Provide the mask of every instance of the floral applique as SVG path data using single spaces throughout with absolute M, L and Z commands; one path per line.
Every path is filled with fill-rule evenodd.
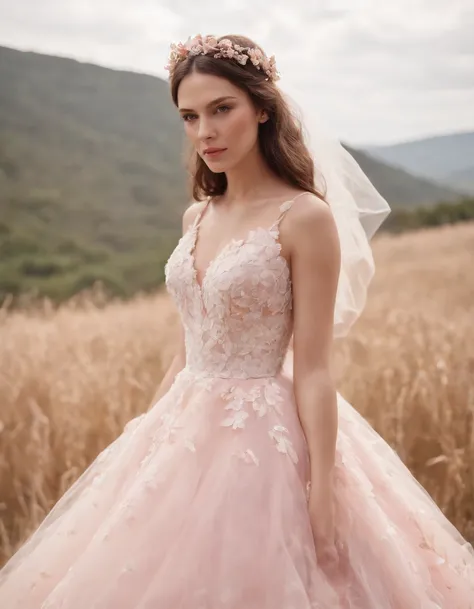
M 259 464 L 259 460 L 257 456 L 255 455 L 254 451 L 250 449 L 247 449 L 239 452 L 235 452 L 234 455 L 248 464 L 253 464 L 258 466 Z
M 224 408 L 233 410 L 231 415 L 230 415 L 221 422 L 221 425 L 227 427 L 232 427 L 232 429 L 244 429 L 245 425 L 245 420 L 249 417 L 248 413 L 240 409 L 234 410 L 229 404 Z
M 176 422 L 177 416 L 174 412 L 164 412 L 161 416 L 162 426 L 159 433 L 158 438 L 159 443 L 165 442 L 169 443 L 175 441 L 176 437 L 177 431 L 183 428 L 183 424 Z
M 181 423 L 177 423 L 173 422 L 173 419 L 167 419 L 165 416 L 165 422 L 162 433 L 159 438 L 159 442 L 160 444 L 164 442 L 169 443 L 174 443 L 180 438 L 185 448 L 194 453 L 196 452 L 196 447 L 194 442 L 192 438 L 188 436 L 183 436 L 185 428 L 186 429 L 185 425 Z
M 225 408 L 233 413 L 222 421 L 220 425 L 231 427 L 235 429 L 244 429 L 246 420 L 251 416 L 245 407 L 252 408 L 258 418 L 262 418 L 271 412 L 281 416 L 283 413 L 282 404 L 284 400 L 280 386 L 272 379 L 267 379 L 263 382 L 247 389 L 239 385 L 233 385 L 221 393 L 221 397 L 227 401 Z M 278 451 L 287 454 L 294 463 L 298 463 L 298 456 L 289 437 L 287 428 L 280 424 L 276 424 L 268 431 L 269 435 L 274 441 Z M 245 462 L 258 464 L 258 459 L 252 449 L 249 448 L 236 454 Z
M 253 402 L 253 409 L 262 417 L 270 411 L 273 411 L 279 415 L 283 415 L 282 405 L 283 399 L 280 386 L 275 382 L 270 380 L 261 386 L 261 391 L 258 399 Z
M 233 414 L 226 418 L 221 424 L 225 426 L 242 427 L 245 420 L 249 417 L 249 413 L 243 408 L 247 405 L 252 408 L 259 418 L 266 415 L 270 412 L 274 412 L 280 416 L 283 414 L 282 407 L 283 398 L 278 383 L 271 379 L 266 380 L 248 389 L 241 386 L 235 385 L 231 386 L 221 393 L 221 396 L 227 403 L 224 408 L 233 412 Z
M 185 438 L 184 442 L 184 446 L 190 451 L 194 453 L 196 452 L 196 448 L 195 444 L 193 440 L 189 438 Z
M 293 447 L 291 440 L 287 436 L 288 432 L 287 428 L 281 425 L 276 425 L 268 432 L 270 436 L 276 443 L 276 447 L 278 451 L 282 453 L 286 453 L 295 464 L 298 462 L 298 457 L 296 452 Z

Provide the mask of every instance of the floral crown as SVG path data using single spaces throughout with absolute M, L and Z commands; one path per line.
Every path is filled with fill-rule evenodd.
M 259 48 L 245 47 L 232 42 L 230 39 L 222 39 L 218 41 L 216 37 L 208 35 L 203 37 L 199 34 L 192 38 L 191 37 L 184 43 L 170 44 L 171 52 L 169 58 L 169 62 L 165 67 L 172 75 L 176 66 L 190 56 L 205 55 L 209 55 L 216 59 L 223 58 L 236 60 L 239 64 L 244 65 L 249 61 L 259 70 L 265 72 L 267 76 L 266 80 L 274 82 L 279 80 L 280 76 L 276 68 L 274 54 L 269 59 Z

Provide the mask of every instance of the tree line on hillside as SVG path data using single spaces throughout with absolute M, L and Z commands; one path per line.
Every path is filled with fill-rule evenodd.
M 457 202 L 441 202 L 436 205 L 430 207 L 404 208 L 399 208 L 393 209 L 391 213 L 382 226 L 382 230 L 398 233 L 408 230 L 414 230 L 427 227 L 432 227 L 474 220 L 474 198 L 465 198 Z

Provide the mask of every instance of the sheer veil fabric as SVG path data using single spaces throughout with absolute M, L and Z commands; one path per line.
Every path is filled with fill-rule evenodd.
M 341 268 L 336 303 L 334 325 L 334 337 L 339 338 L 345 336 L 360 315 L 365 305 L 367 294 L 367 290 L 375 270 L 370 240 L 391 211 L 388 203 L 377 190 L 347 149 L 324 128 L 309 100 L 297 103 L 296 98 L 284 92 L 285 99 L 304 126 L 306 142 L 314 160 L 316 181 L 321 183 L 321 189 L 326 192 L 326 197 L 334 216 L 338 230 L 341 248 Z

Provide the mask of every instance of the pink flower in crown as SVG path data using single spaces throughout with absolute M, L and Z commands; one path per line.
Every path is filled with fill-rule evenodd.
M 228 39 L 217 40 L 215 36 L 208 35 L 203 37 L 200 33 L 193 38 L 189 37 L 186 43 L 170 44 L 171 50 L 169 60 L 169 64 L 164 67 L 172 73 L 177 64 L 185 59 L 190 55 L 195 56 L 202 54 L 212 54 L 216 59 L 223 58 L 232 59 L 245 66 L 249 59 L 256 68 L 265 72 L 268 79 L 275 81 L 280 78 L 275 65 L 275 57 L 271 55 L 270 60 L 259 48 L 248 48 L 234 43 Z
M 202 45 L 204 54 L 206 54 L 211 51 L 217 51 L 218 49 L 218 43 L 217 39 L 213 36 L 208 36 L 203 40 Z
M 179 62 L 183 58 L 187 55 L 188 51 L 187 50 L 182 43 L 174 44 L 176 43 L 171 43 L 170 46 L 171 52 L 170 50 L 169 61 L 165 68 L 171 72 L 174 68 L 175 64 Z
M 189 50 L 189 54 L 193 56 L 196 56 L 202 53 L 203 51 L 203 47 L 202 45 L 198 43 L 194 43 L 190 48 Z
M 198 34 L 193 37 L 190 36 L 185 43 L 185 46 L 189 51 L 193 46 L 197 45 L 201 45 L 202 43 L 202 34 Z
M 172 50 L 176 58 L 183 58 L 187 55 L 188 51 L 185 46 L 181 43 L 176 44 L 178 45 L 171 45 Z
M 247 52 L 250 59 L 252 63 L 255 67 L 259 68 L 261 62 L 264 57 L 263 53 L 259 49 L 255 48 L 250 48 Z
M 221 49 L 225 49 L 232 48 L 233 46 L 232 42 L 228 39 L 222 39 L 218 44 Z
M 270 58 L 270 75 L 273 80 L 276 81 L 280 79 L 280 75 L 278 72 L 276 65 L 276 60 L 274 55 L 273 54 Z
M 228 47 L 221 50 L 222 56 L 232 59 L 233 57 L 237 58 L 237 52 L 234 48 L 230 47 Z
M 192 38 L 188 36 L 188 38 L 184 45 L 185 49 L 187 50 L 187 54 L 194 55 L 199 55 L 202 51 L 202 38 L 201 33 Z

